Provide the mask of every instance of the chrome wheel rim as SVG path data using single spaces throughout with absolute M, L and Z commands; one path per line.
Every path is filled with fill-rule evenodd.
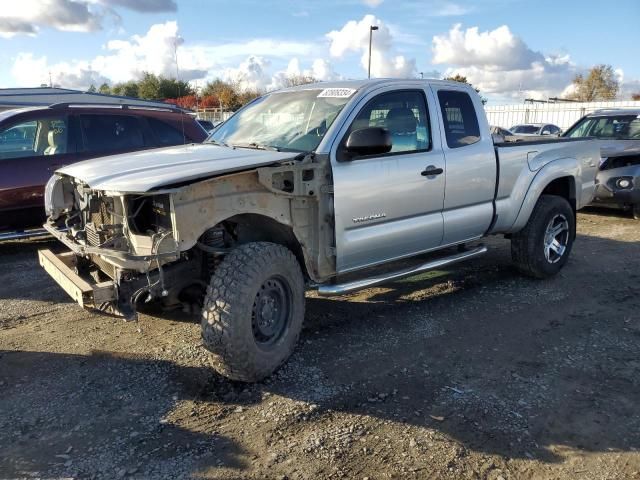
M 546 260 L 550 263 L 557 263 L 564 255 L 566 251 L 569 239 L 570 232 L 569 229 L 569 223 L 566 217 L 561 214 L 557 214 L 549 222 L 546 229 L 544 239 L 544 251 Z

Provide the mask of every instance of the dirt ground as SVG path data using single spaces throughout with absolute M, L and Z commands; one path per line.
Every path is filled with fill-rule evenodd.
M 131 323 L 79 309 L 37 265 L 36 250 L 54 243 L 39 241 L 0 244 L 0 478 L 58 478 L 383 479 L 391 478 L 512 479 L 640 479 L 640 223 L 621 214 L 594 210 L 579 215 L 577 240 L 569 265 L 555 278 L 544 282 L 522 278 L 510 266 L 508 240 L 491 238 L 489 254 L 451 270 L 433 272 L 347 297 L 322 299 L 308 293 L 305 328 L 294 357 L 270 379 L 256 386 L 226 381 L 209 369 L 207 352 L 200 345 L 199 324 L 186 314 L 144 315 Z

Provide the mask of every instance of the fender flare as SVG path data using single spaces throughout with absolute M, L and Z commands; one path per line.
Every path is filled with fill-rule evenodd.
M 530 184 L 517 216 L 513 224 L 509 229 L 507 233 L 514 233 L 524 228 L 528 221 L 538 200 L 547 186 L 553 181 L 561 178 L 570 177 L 573 182 L 574 190 L 577 196 L 576 185 L 576 179 L 580 178 L 582 167 L 576 158 L 566 157 L 551 162 L 543 166 L 537 173 Z

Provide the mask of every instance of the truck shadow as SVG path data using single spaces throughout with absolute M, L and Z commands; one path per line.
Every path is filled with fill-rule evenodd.
M 181 462 L 185 473 L 211 468 L 247 469 L 247 452 L 242 444 L 214 432 L 217 421 L 238 414 L 235 407 L 256 405 L 272 394 L 317 405 L 308 422 L 338 411 L 408 425 L 422 432 L 439 432 L 469 450 L 498 455 L 506 459 L 533 458 L 546 462 L 561 462 L 564 451 L 598 452 L 631 451 L 640 448 L 640 387 L 636 379 L 640 368 L 639 274 L 636 267 L 640 244 L 580 235 L 570 262 L 558 277 L 541 282 L 520 277 L 509 265 L 507 242 L 494 240 L 489 255 L 430 276 L 401 281 L 353 296 L 331 299 L 308 296 L 305 329 L 294 357 L 271 378 L 262 383 L 248 386 L 223 379 L 205 366 L 187 367 L 168 362 L 113 356 L 105 353 L 83 356 L 38 352 L 0 352 L 0 378 L 4 383 L 0 404 L 0 447 L 4 453 L 0 466 L 3 476 L 22 476 L 29 472 L 51 472 L 57 475 L 90 472 L 99 464 L 111 469 L 126 468 L 152 478 Z M 68 467 L 65 451 L 73 446 Z
M 87 356 L 44 352 L 0 351 L 0 426 L 0 447 L 3 453 L 0 457 L 0 478 L 41 477 L 122 478 L 126 475 L 142 478 L 181 478 L 207 467 L 241 469 L 246 466 L 243 447 L 222 435 L 207 429 L 213 418 L 225 416 L 232 407 L 222 404 L 215 412 L 210 410 L 201 418 L 196 405 L 190 403 L 187 410 L 176 409 L 177 403 L 194 399 L 185 393 L 181 382 L 174 379 L 193 378 L 210 372 L 199 372 L 165 362 L 116 356 L 105 352 L 96 352 Z

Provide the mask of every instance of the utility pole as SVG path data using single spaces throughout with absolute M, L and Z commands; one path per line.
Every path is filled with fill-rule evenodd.
M 372 34 L 374 30 L 378 30 L 379 26 L 372 26 L 374 25 L 370 26 L 369 45 L 369 50 L 368 71 L 368 77 L 370 80 L 371 76 L 371 63 L 372 43 Z

